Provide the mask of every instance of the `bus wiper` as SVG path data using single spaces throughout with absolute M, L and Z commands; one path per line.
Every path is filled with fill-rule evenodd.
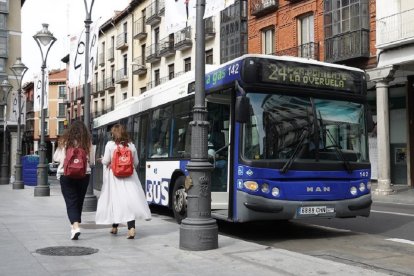
M 322 116 L 319 109 L 318 114 L 318 119 L 320 124 L 320 128 L 322 129 L 323 134 L 327 136 L 332 144 L 328 147 L 333 147 L 335 150 L 339 158 L 343 163 L 344 166 L 348 173 L 352 173 L 354 171 L 353 170 L 349 161 L 344 157 L 341 146 L 340 146 L 336 140 L 330 132 L 329 129 L 324 128 L 324 124 L 323 121 Z M 326 145 L 325 148 L 327 148 Z
M 305 142 L 305 138 L 308 136 L 309 132 L 306 128 L 302 133 L 302 134 L 298 143 L 295 148 L 293 153 L 283 166 L 281 170 L 281 173 L 286 173 L 289 169 L 293 163 L 293 162 L 298 155 L 303 151 Z
M 341 161 L 343 162 L 344 166 L 348 173 L 352 173 L 353 171 L 353 170 L 349 161 L 345 159 L 344 154 L 343 156 L 342 148 L 337 142 L 333 136 L 328 129 L 324 132 L 328 135 L 327 136 L 332 143 L 331 148 L 332 146 L 335 150 Z

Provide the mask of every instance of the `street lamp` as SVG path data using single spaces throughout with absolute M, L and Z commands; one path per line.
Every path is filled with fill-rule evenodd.
M 91 124 L 90 115 L 90 83 L 88 83 L 89 73 L 89 66 L 90 36 L 90 25 L 92 22 L 91 17 L 93 5 L 95 0 L 84 0 L 85 11 L 86 15 L 85 24 L 85 65 L 84 94 L 84 112 L 83 112 L 85 124 L 89 131 Z M 90 212 L 96 211 L 97 205 L 97 199 L 93 192 L 93 180 L 94 166 L 91 166 L 91 175 L 85 198 L 83 207 L 83 211 Z
M 33 37 L 39 47 L 41 53 L 42 63 L 41 69 L 42 71 L 42 77 L 41 106 L 41 116 L 40 137 L 39 160 L 37 178 L 37 185 L 34 191 L 34 196 L 50 196 L 50 188 L 48 184 L 47 168 L 46 159 L 45 131 L 45 111 L 43 107 L 44 106 L 45 90 L 45 81 L 45 73 L 46 65 L 48 54 L 52 46 L 57 39 L 53 35 L 48 29 L 49 24 L 42 24 L 43 28 L 42 30 L 36 33 Z M 44 48 L 47 52 L 43 53 Z
M 191 152 L 191 159 L 187 166 L 191 181 L 185 181 L 189 183 L 187 202 L 187 217 L 181 222 L 180 229 L 180 249 L 199 251 L 214 249 L 218 248 L 218 227 L 215 220 L 211 218 L 211 174 L 212 166 L 208 161 L 208 154 L 207 150 L 208 146 L 207 137 L 208 129 L 207 112 L 205 104 L 205 35 L 204 22 L 205 0 L 197 0 L 196 7 L 196 32 L 197 36 L 196 43 L 195 93 L 195 103 L 193 111 L 193 121 L 190 123 L 192 127 Z
M 23 78 L 28 68 L 21 62 L 21 58 L 17 58 L 15 63 L 10 68 L 14 75 L 16 79 L 18 84 L 17 103 L 18 107 L 17 109 L 18 113 L 17 132 L 17 148 L 15 168 L 15 180 L 13 184 L 13 189 L 24 189 L 24 184 L 22 180 L 22 175 L 21 152 L 21 148 L 22 144 L 21 137 L 21 119 L 22 107 L 21 103 L 22 91 L 22 84 Z
M 8 158 L 6 146 L 6 141 L 7 137 L 6 132 L 6 126 L 7 106 L 7 102 L 9 94 L 12 88 L 12 85 L 7 81 L 9 80 L 4 80 L 0 85 L 1 88 L 0 91 L 3 94 L 0 98 L 0 106 L 2 107 L 1 112 L 2 110 L 3 114 L 0 114 L 3 118 L 3 140 L 2 149 L 1 170 L 0 185 L 9 184 L 8 163 Z

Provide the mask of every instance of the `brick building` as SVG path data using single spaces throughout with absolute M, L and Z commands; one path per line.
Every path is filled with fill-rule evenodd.
M 279 55 L 297 56 L 335 63 L 358 67 L 364 69 L 376 67 L 375 28 L 375 1 L 361 0 L 337 1 L 309 0 L 250 0 L 249 4 L 248 21 L 249 53 L 261 53 Z

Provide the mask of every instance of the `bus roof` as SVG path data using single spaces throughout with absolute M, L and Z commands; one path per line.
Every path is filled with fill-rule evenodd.
M 225 63 L 221 64 L 220 67 L 225 67 L 225 66 L 250 57 L 269 59 L 284 61 L 290 61 L 307 64 L 310 64 L 335 68 L 348 70 L 361 72 L 364 73 L 365 71 L 359 68 L 342 65 L 331 63 L 324 62 L 311 59 L 298 57 L 288 56 L 277 56 L 273 55 L 257 54 L 248 54 L 241 56 Z

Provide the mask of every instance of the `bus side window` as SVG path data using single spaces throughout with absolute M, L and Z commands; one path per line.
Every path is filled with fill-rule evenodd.
M 166 107 L 158 108 L 152 112 L 151 119 L 151 131 L 150 135 L 151 135 L 148 156 L 150 157 L 155 156 L 161 154 L 157 154 L 155 145 L 158 144 L 159 148 L 163 149 L 162 157 L 168 157 L 169 155 L 171 135 L 170 130 L 171 132 L 171 125 L 172 109 L 170 105 Z
M 173 114 L 174 119 L 172 135 L 172 140 L 173 146 L 172 157 L 181 158 L 188 158 L 190 155 L 190 149 L 186 145 L 191 143 L 191 136 L 189 136 L 190 131 L 191 127 L 190 128 L 189 124 L 192 119 L 192 115 L 193 99 L 190 100 L 186 100 L 182 102 L 176 103 L 174 106 L 174 116 Z

